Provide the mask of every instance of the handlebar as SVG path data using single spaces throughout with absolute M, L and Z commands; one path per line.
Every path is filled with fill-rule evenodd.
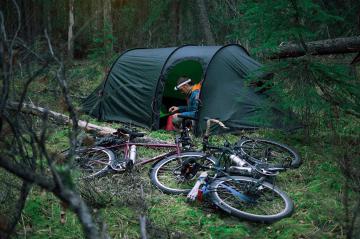
M 139 137 L 144 137 L 145 135 L 145 134 L 140 132 L 136 132 L 126 128 L 121 128 L 117 129 L 117 130 L 115 134 L 118 135 L 123 135 L 129 137 L 131 139 L 133 139 Z

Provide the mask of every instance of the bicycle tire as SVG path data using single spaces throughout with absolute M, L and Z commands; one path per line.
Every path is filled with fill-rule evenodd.
M 217 207 L 230 214 L 240 218 L 256 222 L 271 223 L 291 215 L 294 209 L 294 205 L 292 201 L 285 192 L 282 191 L 277 187 L 267 182 L 263 182 L 257 185 L 258 181 L 257 179 L 243 176 L 235 176 L 231 177 L 224 177 L 214 180 L 209 187 L 209 196 L 211 200 Z M 256 187 L 256 192 L 249 189 Z
M 154 165 L 150 172 L 151 182 L 161 191 L 168 194 L 185 194 L 189 193 L 197 180 L 200 173 L 200 171 L 197 171 L 196 167 L 202 165 L 208 166 L 212 164 L 215 164 L 216 160 L 210 156 L 206 156 L 206 154 L 201 152 L 184 152 L 177 155 L 178 154 L 171 155 L 161 160 Z M 186 166 L 185 173 L 184 172 L 184 167 L 183 163 L 187 160 L 191 160 L 192 165 Z M 197 166 L 195 166 L 195 159 Z
M 88 148 L 79 148 L 75 150 L 74 156 L 74 160 L 75 164 L 79 170 L 80 174 L 79 179 L 85 179 L 96 178 L 104 176 L 108 173 L 112 171 L 111 167 L 109 165 L 115 158 L 114 153 L 110 150 L 103 147 L 92 147 Z
M 237 145 L 240 150 L 241 156 L 244 157 L 254 163 L 266 163 L 272 166 L 278 167 L 291 168 L 298 168 L 301 163 L 301 159 L 298 153 L 293 149 L 287 145 L 270 140 L 264 139 L 243 139 L 238 141 Z

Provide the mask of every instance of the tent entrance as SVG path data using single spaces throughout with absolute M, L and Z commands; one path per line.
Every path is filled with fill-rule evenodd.
M 179 91 L 175 91 L 174 89 L 176 85 L 178 77 L 185 76 L 191 78 L 194 84 L 200 82 L 203 72 L 202 65 L 198 61 L 194 60 L 184 60 L 174 65 L 169 67 L 165 75 L 165 85 L 164 90 L 160 112 L 160 128 L 164 128 L 166 121 L 168 114 L 169 116 L 168 109 L 172 106 L 178 106 L 187 104 L 186 100 L 186 96 Z

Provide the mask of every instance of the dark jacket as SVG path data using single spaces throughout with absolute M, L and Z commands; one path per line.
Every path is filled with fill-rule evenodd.
M 197 89 L 197 90 L 192 91 L 189 98 L 188 99 L 188 105 L 186 106 L 179 106 L 178 112 L 179 112 L 181 116 L 194 117 L 194 118 L 197 117 L 196 113 L 198 109 L 198 102 L 200 90 Z

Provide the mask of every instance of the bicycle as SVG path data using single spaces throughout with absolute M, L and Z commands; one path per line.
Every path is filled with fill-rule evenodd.
M 190 157 L 185 160 L 175 156 L 169 157 L 157 162 L 151 170 L 151 181 L 157 188 L 166 193 L 171 194 L 187 194 L 188 199 L 195 200 L 199 195 L 208 195 L 211 202 L 221 209 L 238 217 L 253 221 L 262 222 L 273 222 L 290 215 L 293 210 L 293 204 L 291 200 L 286 194 L 277 187 L 271 184 L 268 179 L 273 177 L 288 167 L 292 167 L 299 164 L 300 157 L 296 154 L 292 159 L 290 164 L 278 165 L 266 163 L 262 158 L 256 160 L 243 152 L 247 147 L 238 145 L 232 146 L 226 142 L 223 148 L 209 144 L 209 132 L 211 123 L 216 123 L 225 128 L 224 124 L 217 120 L 212 119 L 208 119 L 206 132 L 203 138 L 203 152 L 207 153 L 201 158 L 192 158 Z M 258 212 L 259 206 L 268 208 L 261 214 Z M 214 152 L 221 154 L 218 158 L 213 157 Z M 201 172 L 200 177 L 195 176 Z M 200 186 L 204 184 L 200 191 Z M 232 163 L 231 167 L 228 163 Z
M 133 129 L 123 128 L 118 129 L 116 133 L 109 137 L 102 138 L 94 147 L 80 147 L 75 150 L 74 158 L 75 166 L 80 168 L 80 179 L 86 179 L 102 177 L 109 173 L 121 173 L 130 170 L 135 166 L 140 166 L 160 160 L 164 158 L 175 156 L 180 157 L 184 157 L 184 153 L 193 147 L 189 133 L 190 129 L 186 121 L 189 118 L 183 118 L 182 127 L 180 131 L 180 135 L 176 136 L 174 144 L 168 143 L 146 143 L 136 142 L 136 139 L 142 138 L 144 134 Z M 157 149 L 169 149 L 169 152 L 141 161 L 137 161 L 137 147 L 141 147 Z M 192 157 L 202 157 L 203 154 L 197 152 L 189 154 Z

